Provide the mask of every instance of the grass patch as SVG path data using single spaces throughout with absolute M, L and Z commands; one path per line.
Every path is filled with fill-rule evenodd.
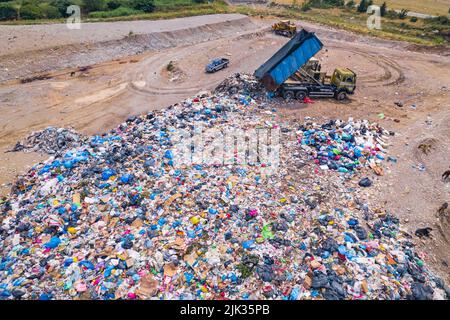
M 410 11 L 427 14 L 439 16 L 440 15 L 446 15 L 450 16 L 449 11 L 450 5 L 448 0 L 373 0 L 374 4 L 381 6 L 385 1 L 390 9 L 395 10 L 407 9 Z M 307 0 L 273 0 L 271 1 L 278 4 L 287 5 L 297 5 L 299 6 Z M 359 3 L 359 0 L 355 0 L 355 3 Z
M 407 9 L 410 11 L 427 14 L 439 16 L 440 15 L 446 15 L 450 16 L 449 12 L 450 5 L 448 0 L 374 0 L 374 4 L 380 5 L 386 1 L 389 9 L 397 9 L 395 10 Z
M 142 14 L 145 13 L 142 11 L 133 9 L 125 7 L 120 7 L 110 11 L 101 11 L 93 12 L 89 13 L 88 17 L 96 19 L 101 18 L 119 17 L 126 16 Z

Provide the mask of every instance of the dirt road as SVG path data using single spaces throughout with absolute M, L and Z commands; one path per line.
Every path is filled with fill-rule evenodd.
M 112 42 L 92 44 L 94 52 L 83 45 L 70 44 L 70 48 L 75 48 L 75 55 L 66 48 L 58 54 L 58 61 L 70 62 L 73 57 L 90 67 L 47 71 L 46 79 L 33 81 L 28 73 L 26 83 L 11 81 L 0 84 L 0 174 L 3 193 L 7 192 L 15 176 L 43 157 L 36 155 L 3 152 L 31 131 L 41 129 L 49 125 L 70 126 L 86 134 L 102 133 L 114 127 L 129 116 L 170 105 L 203 90 L 211 89 L 228 75 L 237 72 L 251 73 L 288 40 L 266 32 L 272 21 L 246 18 L 225 24 L 209 22 L 207 29 L 196 25 L 197 32 L 177 30 L 177 38 L 185 34 L 184 41 L 173 41 L 167 33 L 157 39 L 159 51 L 142 49 L 143 40 L 136 41 L 127 37 Z M 417 227 L 432 226 L 434 239 L 414 240 L 439 274 L 449 281 L 450 250 L 444 234 L 450 232 L 448 225 L 437 216 L 437 211 L 442 204 L 450 200 L 450 184 L 442 182 L 441 174 L 449 169 L 450 149 L 449 142 L 450 100 L 448 95 L 450 59 L 448 48 L 434 53 L 403 43 L 375 39 L 301 22 L 296 23 L 316 33 L 326 46 L 318 56 L 325 70 L 331 72 L 337 66 L 350 66 L 358 75 L 357 93 L 346 103 L 337 103 L 332 100 L 319 100 L 309 105 L 279 101 L 280 121 L 302 120 L 306 116 L 322 119 L 355 117 L 377 121 L 397 134 L 392 138 L 389 153 L 398 158 L 397 163 L 388 163 L 385 175 L 379 178 L 383 187 L 367 196 L 372 202 L 398 215 L 412 235 Z M 26 55 L 31 64 L 24 62 L 14 68 L 14 61 L 3 56 L 0 60 L 2 65 L 8 64 L 11 75 L 42 66 L 38 60 L 34 65 L 34 59 L 49 51 L 43 50 L 23 53 L 24 47 L 19 55 Z M 209 60 L 219 56 L 226 56 L 232 61 L 229 68 L 214 74 L 204 74 L 204 66 Z M 123 53 L 127 48 L 144 50 L 141 54 L 117 59 L 117 52 Z M 94 64 L 97 60 L 91 53 L 100 51 L 105 47 L 102 63 Z M 422 154 L 418 146 L 424 143 L 432 145 L 429 154 Z M 117 27 L 125 33 L 127 28 L 119 23 Z M 418 169 L 420 163 L 426 167 L 425 172 Z M 119 46 L 125 50 L 108 51 Z M 401 102 L 403 107 L 396 106 L 394 102 Z M 86 55 L 79 55 L 85 49 Z

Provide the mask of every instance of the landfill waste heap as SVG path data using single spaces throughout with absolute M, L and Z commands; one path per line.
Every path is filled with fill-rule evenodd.
M 29 135 L 22 141 L 17 142 L 13 149 L 11 151 L 15 152 L 20 151 L 30 152 L 31 151 L 52 154 L 57 154 L 67 149 L 78 147 L 81 145 L 82 136 L 73 129 L 71 128 L 56 128 L 50 126 L 43 130 L 34 132 Z
M 363 121 L 332 120 L 321 125 L 309 120 L 302 124 L 277 124 L 276 111 L 263 91 L 248 91 L 257 87 L 257 81 L 248 75 L 238 75 L 226 80 L 214 93 L 191 98 L 162 110 L 131 118 L 107 134 L 83 139 L 80 145 L 34 166 L 17 180 L 11 194 L 1 201 L 0 246 L 0 299 L 305 299 L 448 299 L 448 289 L 443 281 L 430 272 L 420 254 L 415 252 L 410 236 L 402 229 L 394 215 L 370 206 L 365 200 L 368 191 L 376 182 L 369 178 L 373 168 L 382 168 L 386 155 L 385 144 L 390 134 L 378 125 Z M 280 166 L 271 174 L 266 174 L 267 163 L 252 163 L 245 165 L 192 165 L 174 166 L 172 133 L 178 129 L 190 127 L 197 123 L 216 129 L 268 127 L 281 130 Z M 228 93 L 231 85 L 238 89 L 237 94 Z

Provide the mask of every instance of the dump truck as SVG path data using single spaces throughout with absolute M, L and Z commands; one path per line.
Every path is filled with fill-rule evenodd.
M 297 30 L 296 25 L 290 22 L 290 20 L 282 20 L 272 25 L 272 29 L 275 33 L 276 34 L 281 35 L 287 37 L 292 37 L 296 34 Z
M 336 68 L 330 78 L 321 70 L 321 66 L 318 60 L 313 57 L 324 47 L 322 43 L 313 32 L 309 32 L 304 29 L 299 32 L 262 65 L 256 70 L 254 74 L 256 78 L 260 80 L 267 90 L 277 92 L 286 99 L 303 99 L 306 97 L 333 97 L 338 100 L 342 100 L 346 99 L 348 94 L 354 94 L 356 87 L 356 74 L 351 69 L 345 68 Z

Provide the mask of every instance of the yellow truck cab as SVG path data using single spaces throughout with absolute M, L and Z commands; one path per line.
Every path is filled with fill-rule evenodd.
M 344 91 L 348 94 L 353 94 L 356 88 L 356 73 L 351 70 L 347 68 L 336 68 L 331 78 L 331 84 L 335 85 L 337 89 L 338 93 L 340 91 Z

